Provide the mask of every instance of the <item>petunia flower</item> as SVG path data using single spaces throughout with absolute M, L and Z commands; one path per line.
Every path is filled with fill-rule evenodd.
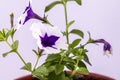
M 99 39 L 92 41 L 95 43 L 103 43 L 104 44 L 103 49 L 106 55 L 109 54 L 113 53 L 112 52 L 112 48 L 110 44 L 106 41 L 103 39 Z
M 31 5 L 32 1 L 30 0 L 29 3 L 29 4 L 25 9 L 25 10 L 22 15 L 18 18 L 17 23 L 17 29 L 18 29 L 23 25 L 29 20 L 31 19 L 35 19 L 43 21 L 45 20 L 42 18 L 34 12 L 33 11 Z
M 47 24 L 44 24 L 40 22 L 38 23 L 33 23 L 30 29 L 32 32 L 34 38 L 37 39 L 37 43 L 39 48 L 42 49 L 48 53 L 57 53 L 61 50 L 59 49 L 67 49 L 67 46 L 66 41 L 59 29 L 55 26 L 53 26 L 53 27 Z

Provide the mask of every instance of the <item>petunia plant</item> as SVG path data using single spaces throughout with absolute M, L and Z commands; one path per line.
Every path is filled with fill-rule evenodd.
M 46 6 L 45 7 L 44 13 L 43 15 L 45 16 L 40 16 L 36 13 L 33 10 L 31 5 L 32 1 L 33 0 L 30 0 L 28 5 L 25 9 L 22 14 L 18 19 L 17 24 L 14 24 L 13 19 L 14 21 L 14 14 L 12 13 L 10 14 L 11 28 L 9 29 L 4 29 L 0 30 L 0 42 L 5 42 L 10 47 L 10 51 L 3 53 L 3 57 L 5 57 L 9 54 L 12 53 L 16 53 L 23 63 L 25 65 L 20 69 L 23 69 L 29 71 L 32 75 L 32 76 L 37 78 L 41 80 L 73 80 L 73 78 L 76 72 L 79 72 L 86 75 L 90 72 L 89 71 L 87 68 L 86 64 L 92 65 L 89 60 L 88 55 L 87 57 L 88 52 L 88 48 L 87 50 L 86 47 L 88 44 L 93 44 L 102 43 L 104 44 L 103 49 L 103 50 L 107 55 L 111 54 L 111 46 L 108 42 L 103 39 L 93 39 L 90 34 L 90 32 L 88 32 L 89 37 L 86 43 L 82 44 L 81 42 L 84 38 L 84 32 L 78 29 L 74 29 L 70 30 L 70 26 L 71 28 L 73 23 L 74 25 L 75 20 L 71 20 L 71 21 L 68 20 L 67 9 L 67 3 L 70 2 L 74 2 L 81 6 L 81 0 L 57 0 L 53 2 Z M 20 29 L 18 28 L 25 28 L 23 27 L 25 23 L 30 22 L 28 21 L 32 19 L 34 19 L 40 21 L 38 22 L 33 22 L 30 28 L 30 29 L 32 33 L 31 33 L 36 40 L 37 45 L 38 49 L 34 49 L 32 50 L 35 54 L 37 57 L 35 65 L 31 65 L 33 64 L 31 62 L 27 62 L 23 59 L 18 50 L 19 46 L 19 40 L 15 40 L 14 37 L 15 33 Z M 64 31 L 61 31 L 58 26 L 56 26 L 49 21 L 46 14 L 47 13 L 57 5 L 59 5 L 63 6 L 64 10 L 65 18 L 65 24 Z M 47 57 L 44 63 L 40 65 L 38 65 L 39 61 L 40 58 L 45 55 L 47 55 Z M 71 42 L 70 43 L 71 34 L 79 36 Z M 71 74 L 66 76 L 66 71 L 65 69 L 69 70 L 72 72 Z

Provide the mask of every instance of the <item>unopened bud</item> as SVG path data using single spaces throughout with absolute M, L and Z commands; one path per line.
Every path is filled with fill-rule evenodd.
M 14 14 L 12 13 L 8 14 L 10 15 L 10 19 L 11 29 L 13 27 L 14 21 Z

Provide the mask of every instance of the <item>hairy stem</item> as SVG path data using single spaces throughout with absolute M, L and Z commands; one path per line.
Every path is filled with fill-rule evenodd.
M 69 40 L 68 31 L 67 25 L 68 23 L 67 10 L 67 4 L 66 6 L 67 3 L 62 4 L 64 5 L 64 9 L 65 17 L 66 29 L 66 34 L 67 44 L 69 44 Z

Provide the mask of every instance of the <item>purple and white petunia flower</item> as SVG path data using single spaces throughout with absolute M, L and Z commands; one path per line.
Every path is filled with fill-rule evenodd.
M 17 23 L 17 29 L 18 29 L 23 25 L 29 20 L 31 19 L 35 19 L 43 21 L 45 20 L 42 18 L 34 12 L 33 11 L 31 6 L 32 0 L 30 0 L 29 3 L 29 4 L 25 9 L 25 10 L 22 15 L 18 18 Z
M 93 41 L 95 42 L 93 43 L 103 43 L 104 44 L 103 49 L 106 55 L 107 54 L 111 54 L 112 50 L 112 48 L 110 44 L 106 41 L 103 39 L 98 39 Z
M 53 26 L 53 27 L 47 24 L 44 24 L 40 22 L 38 23 L 33 23 L 30 29 L 31 29 L 32 33 L 34 38 L 37 39 L 37 43 L 40 49 L 42 49 L 48 53 L 57 53 L 61 50 L 59 49 L 67 49 L 67 46 L 66 41 L 59 29 L 55 26 Z

